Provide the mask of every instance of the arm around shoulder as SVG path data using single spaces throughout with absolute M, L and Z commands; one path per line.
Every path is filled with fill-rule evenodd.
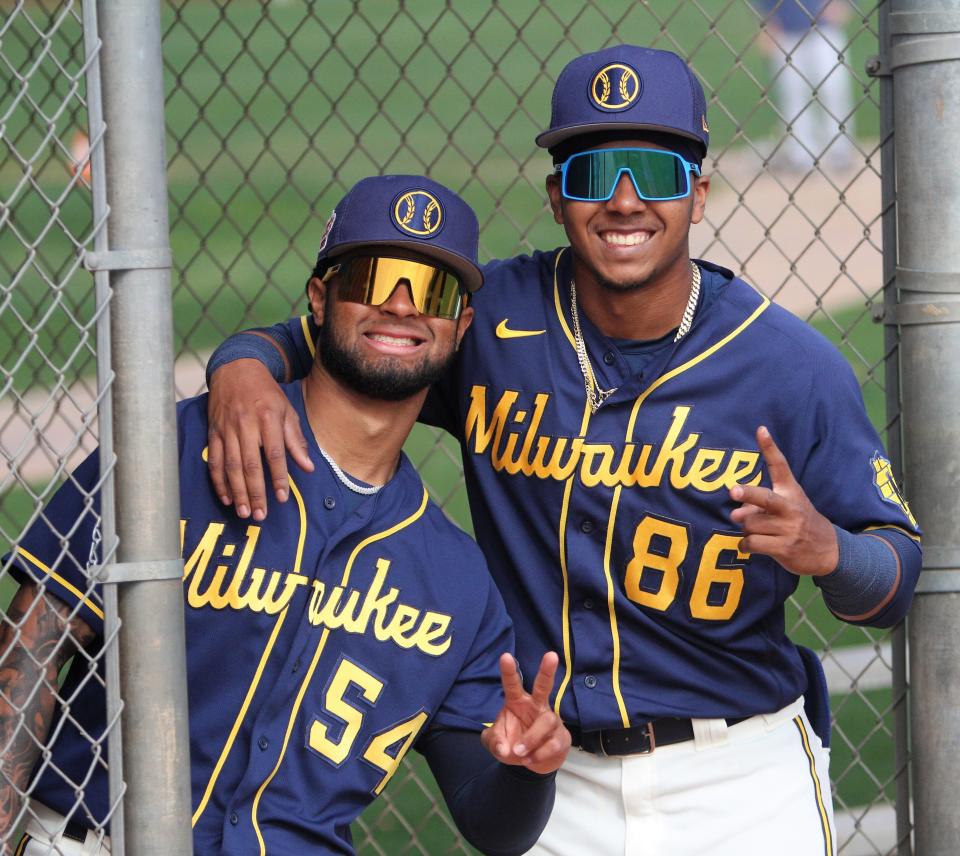
M 312 362 L 313 339 L 317 331 L 312 320 L 297 319 L 262 330 L 253 330 L 233 335 L 218 347 L 208 364 L 208 466 L 215 491 L 224 504 L 233 504 L 239 517 L 263 520 L 267 513 L 267 495 L 262 457 L 266 458 L 275 497 L 282 502 L 287 500 L 289 487 L 286 456 L 288 452 L 296 464 L 309 473 L 313 468 L 297 414 L 278 383 L 304 376 Z

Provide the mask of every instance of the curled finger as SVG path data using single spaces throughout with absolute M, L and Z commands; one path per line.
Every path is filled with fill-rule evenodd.
M 293 408 L 288 408 L 283 423 L 283 432 L 286 449 L 296 464 L 308 473 L 313 471 L 314 465 L 309 455 L 309 448 L 308 443 L 302 431 L 299 418 Z
M 514 753 L 519 756 L 528 756 L 535 752 L 548 740 L 561 730 L 567 732 L 559 718 L 553 711 L 544 710 L 523 731 L 512 747 Z

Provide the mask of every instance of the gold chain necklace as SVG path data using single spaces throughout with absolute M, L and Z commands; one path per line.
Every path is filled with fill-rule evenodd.
M 616 387 L 604 390 L 597 383 L 587 351 L 579 320 L 575 281 L 570 279 L 571 318 L 578 361 L 584 380 L 587 399 L 591 409 L 591 413 L 595 413 L 606 399 L 616 391 Z M 691 261 L 692 280 L 689 297 L 679 326 L 673 341 L 677 342 L 689 332 L 692 323 L 699 297 L 701 281 L 701 273 L 699 267 Z

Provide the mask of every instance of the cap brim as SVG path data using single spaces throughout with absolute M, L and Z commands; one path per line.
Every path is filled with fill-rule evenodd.
M 329 256 L 330 259 L 360 249 L 377 246 L 402 248 L 439 261 L 457 274 L 468 292 L 476 292 L 483 284 L 483 277 L 479 268 L 460 254 L 417 240 L 406 241 L 399 237 L 395 240 L 383 241 L 361 241 L 339 244 L 334 248 L 335 252 Z
M 538 135 L 535 140 L 537 146 L 548 149 L 573 137 L 605 131 L 624 131 L 628 130 L 647 131 L 670 134 L 692 140 L 699 144 L 706 154 L 706 146 L 703 140 L 696 135 L 681 131 L 675 128 L 652 124 L 648 124 L 621 122 L 594 122 L 567 126 L 546 131 Z

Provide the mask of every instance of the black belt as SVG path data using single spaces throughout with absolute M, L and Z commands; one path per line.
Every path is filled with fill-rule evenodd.
M 71 819 L 67 821 L 66 825 L 63 832 L 63 838 L 69 839 L 83 844 L 86 840 L 88 829 L 81 823 Z
M 574 725 L 566 724 L 566 728 L 571 732 L 573 746 L 594 754 L 605 756 L 618 756 L 636 754 L 650 754 L 659 746 L 671 745 L 691 740 L 695 737 L 691 719 L 671 718 L 661 718 L 628 728 L 585 731 Z M 744 721 L 747 717 L 726 718 L 727 725 L 731 726 Z
M 82 844 L 86 841 L 88 830 L 83 824 L 71 819 L 66 822 L 62 835 L 63 839 L 71 840 Z M 28 833 L 23 833 L 16 849 L 15 853 L 23 853 L 28 842 L 35 839 Z M 49 843 L 47 842 L 38 842 L 41 843 Z

